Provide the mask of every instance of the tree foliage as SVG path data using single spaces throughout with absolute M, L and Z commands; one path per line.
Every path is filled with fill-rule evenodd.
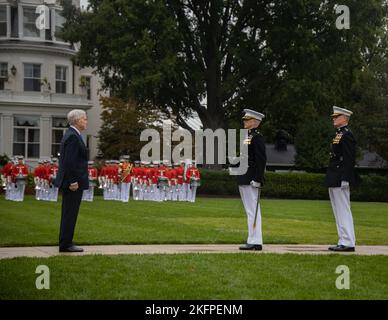
M 107 159 L 117 159 L 122 155 L 130 155 L 131 160 L 137 159 L 142 145 L 140 142 L 140 132 L 146 127 L 140 118 L 140 114 L 136 107 L 135 101 L 125 101 L 116 97 L 101 97 L 100 100 L 102 107 L 101 120 L 102 118 L 103 123 L 98 135 L 99 139 L 99 143 L 100 157 Z
M 69 1 L 64 1 L 64 14 L 67 20 L 62 37 L 72 43 L 80 42 L 81 46 L 76 58 L 77 65 L 94 67 L 103 79 L 105 87 L 123 98 L 134 97 L 143 110 L 156 107 L 183 127 L 189 129 L 187 117 L 197 114 L 205 128 L 241 127 L 240 116 L 243 108 L 256 109 L 266 114 L 265 132 L 274 134 L 278 129 L 284 129 L 295 137 L 311 110 L 321 116 L 329 117 L 332 105 L 344 106 L 354 110 L 361 115 L 354 117 L 354 127 L 359 128 L 360 141 L 369 141 L 370 146 L 385 154 L 383 133 L 386 123 L 380 125 L 376 132 L 369 130 L 369 122 L 362 116 L 367 109 L 378 122 L 388 114 L 386 100 L 387 93 L 386 78 L 379 67 L 386 67 L 387 52 L 386 25 L 387 8 L 383 0 L 345 0 L 340 2 L 350 8 L 350 29 L 336 29 L 337 15 L 334 9 L 337 1 L 307 0 L 282 1 L 264 0 L 255 1 L 215 0 L 210 1 L 194 0 L 90 0 L 89 12 L 82 12 L 69 5 Z

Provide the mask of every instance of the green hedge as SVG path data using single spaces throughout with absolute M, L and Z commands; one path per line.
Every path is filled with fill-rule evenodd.
M 265 177 L 266 181 L 262 191 L 262 196 L 269 198 L 300 199 L 328 199 L 328 192 L 323 183 L 325 174 L 309 173 L 284 173 L 266 172 Z M 206 195 L 239 196 L 237 181 L 236 176 L 230 176 L 227 171 L 223 171 L 201 170 L 201 185 L 198 189 L 198 194 Z M 388 176 L 374 175 L 363 175 L 361 186 L 351 189 L 351 199 L 358 201 L 369 201 L 388 202 Z M 28 187 L 26 191 L 29 194 L 34 194 L 33 176 L 29 173 L 28 182 Z M 95 188 L 95 195 L 102 195 L 102 189 Z
M 262 191 L 262 196 L 269 198 L 304 199 L 328 199 L 328 191 L 324 184 L 324 174 L 310 173 L 284 173 L 266 172 L 265 177 L 266 181 Z M 198 190 L 198 194 L 213 195 L 239 195 L 237 183 L 237 177 L 229 175 L 227 171 L 221 171 L 201 170 L 201 185 Z M 363 201 L 371 201 L 388 202 L 388 176 L 364 175 L 362 178 L 362 183 L 356 188 L 351 188 L 351 196 L 352 200 Z

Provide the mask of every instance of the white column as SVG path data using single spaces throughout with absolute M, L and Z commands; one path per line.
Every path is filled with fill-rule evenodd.
M 21 39 L 23 36 L 23 9 L 21 4 L 18 4 L 18 28 L 19 38 Z
M 5 154 L 10 157 L 11 155 L 12 157 L 13 147 L 12 145 L 13 141 L 13 115 L 9 114 L 4 114 L 1 116 L 2 124 L 1 128 L 2 132 L 1 134 L 2 140 L 2 150 L 1 154 Z
M 6 7 L 6 14 L 7 24 L 7 28 L 6 37 L 9 38 L 11 37 L 11 8 L 9 4 L 7 4 Z
M 47 116 L 41 116 L 40 119 L 40 157 L 50 157 L 51 155 L 51 142 L 52 138 L 51 129 L 51 117 Z
M 54 42 L 55 38 L 55 9 L 53 8 L 50 9 L 51 17 L 50 25 L 51 29 L 51 37 Z

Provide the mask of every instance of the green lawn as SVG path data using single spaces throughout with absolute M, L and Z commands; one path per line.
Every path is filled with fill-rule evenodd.
M 0 260 L 0 299 L 325 299 L 388 299 L 388 256 L 353 256 L 339 255 L 321 256 L 236 253 L 232 254 L 125 255 L 117 256 L 63 256 L 48 258 L 19 258 Z M 103 201 L 99 196 L 94 203 L 82 203 L 75 238 L 76 244 L 195 243 L 244 243 L 246 238 L 246 219 L 240 199 L 221 199 L 199 198 L 195 204 L 175 202 L 160 203 L 131 201 L 126 204 L 110 201 Z M 262 199 L 264 243 L 294 243 L 323 244 L 336 243 L 337 239 L 335 223 L 328 201 L 276 200 Z M 60 214 L 60 203 L 39 202 L 29 195 L 23 203 L 10 202 L 0 198 L 0 246 L 33 245 L 57 245 Z M 358 244 L 388 244 L 388 203 L 352 203 Z M 50 267 L 50 290 L 37 290 L 35 286 L 35 269 L 40 263 Z M 350 290 L 338 290 L 335 285 L 337 265 L 347 265 L 350 270 Z
M 0 260 L 0 299 L 155 299 L 336 299 L 388 299 L 388 256 L 354 256 L 332 255 L 331 256 L 258 254 L 200 254 L 154 255 L 98 256 L 37 258 L 19 258 L 8 260 Z M 50 268 L 50 290 L 37 290 L 35 286 L 36 274 L 36 267 L 42 264 Z M 350 290 L 337 290 L 335 283 L 338 276 L 335 272 L 338 265 L 345 265 L 349 267 Z
M 103 201 L 100 196 L 92 203 L 82 203 L 74 239 L 77 244 L 105 244 L 170 243 L 244 243 L 246 239 L 246 219 L 240 199 L 198 198 L 196 203 L 176 202 L 159 203 L 144 201 L 131 201 L 127 204 L 113 201 Z M 332 244 L 338 242 L 333 215 L 328 201 L 262 199 L 263 233 L 264 243 L 287 243 Z M 0 246 L 57 245 L 60 216 L 60 202 L 54 203 L 37 201 L 31 196 L 27 196 L 23 203 L 6 201 L 0 196 Z M 353 202 L 352 205 L 358 244 L 388 244 L 388 203 Z

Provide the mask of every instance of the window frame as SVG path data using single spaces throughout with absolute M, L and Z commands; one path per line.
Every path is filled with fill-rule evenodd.
M 23 4 L 21 5 L 22 9 L 22 21 L 21 19 L 22 32 L 23 38 L 29 40 L 45 40 L 44 38 L 45 30 L 39 30 L 36 27 L 35 23 L 36 19 L 35 20 L 33 23 L 37 31 L 38 36 L 36 36 L 26 35 L 25 30 L 25 20 L 24 22 L 25 14 L 25 9 L 32 10 L 33 10 L 36 15 L 35 11 L 37 7 L 37 5 L 33 5 Z M 37 15 L 36 18 L 38 17 Z M 20 21 L 20 16 L 19 19 Z
M 40 120 L 39 116 L 29 115 L 15 115 L 14 117 L 13 128 L 12 151 L 13 155 L 18 155 L 20 154 L 15 154 L 15 144 L 24 144 L 24 153 L 23 155 L 25 159 L 38 159 L 40 156 L 40 135 L 41 131 L 40 124 Z M 16 125 L 15 123 L 15 119 L 19 116 L 23 116 L 36 118 L 38 121 L 38 125 L 36 126 L 24 126 Z M 37 130 L 38 137 L 38 141 L 36 142 L 29 142 L 29 131 L 32 130 Z M 37 146 L 38 157 L 30 157 L 29 154 L 29 148 L 30 144 L 32 146 Z M 24 130 L 24 141 L 16 141 L 15 130 Z
M 3 23 L 5 24 L 5 35 L 1 35 L 0 33 L 0 38 L 7 38 L 9 33 L 9 24 L 8 9 L 8 5 L 6 4 L 1 4 L 0 7 L 0 9 L 4 9 L 5 11 L 5 20 L 3 21 L 0 20 L 0 24 Z
M 58 127 L 54 126 L 54 123 L 55 119 L 63 119 L 66 123 L 67 121 L 66 115 L 62 117 L 52 117 L 51 122 L 51 135 L 52 139 L 51 140 L 51 155 L 57 158 L 58 154 L 55 154 L 55 148 L 60 147 L 60 142 L 55 142 L 54 140 L 55 134 L 54 136 L 54 131 L 62 131 L 64 135 L 69 126 L 68 123 L 66 127 Z M 59 154 L 59 150 L 58 148 L 58 152 Z
M 4 90 L 5 88 L 5 82 L 9 81 L 8 80 L 8 62 L 1 62 L 0 60 L 0 90 Z M 5 73 L 6 74 L 2 75 L 2 71 L 4 71 L 5 69 Z M 5 68 L 2 67 L 5 65 Z
M 26 92 L 41 92 L 42 90 L 41 86 L 42 78 L 42 74 L 41 70 L 42 68 L 42 64 L 40 63 L 36 63 L 24 62 L 23 65 L 23 91 Z M 39 70 L 40 76 L 39 78 L 33 77 L 26 77 L 26 65 L 32 65 L 32 66 L 36 65 L 39 66 Z M 28 80 L 39 80 L 39 90 L 26 90 L 26 85 L 25 81 Z M 34 74 L 34 67 L 32 69 Z
M 68 86 L 67 87 L 68 69 L 69 69 L 68 66 L 64 65 L 55 65 L 55 93 L 64 94 L 68 93 L 67 92 Z M 64 70 L 63 74 L 61 71 L 61 75 L 64 75 L 64 80 L 62 79 L 58 79 L 57 76 L 57 68 L 63 68 L 62 71 Z M 58 83 L 63 83 L 65 84 L 65 88 L 64 92 L 58 92 Z

